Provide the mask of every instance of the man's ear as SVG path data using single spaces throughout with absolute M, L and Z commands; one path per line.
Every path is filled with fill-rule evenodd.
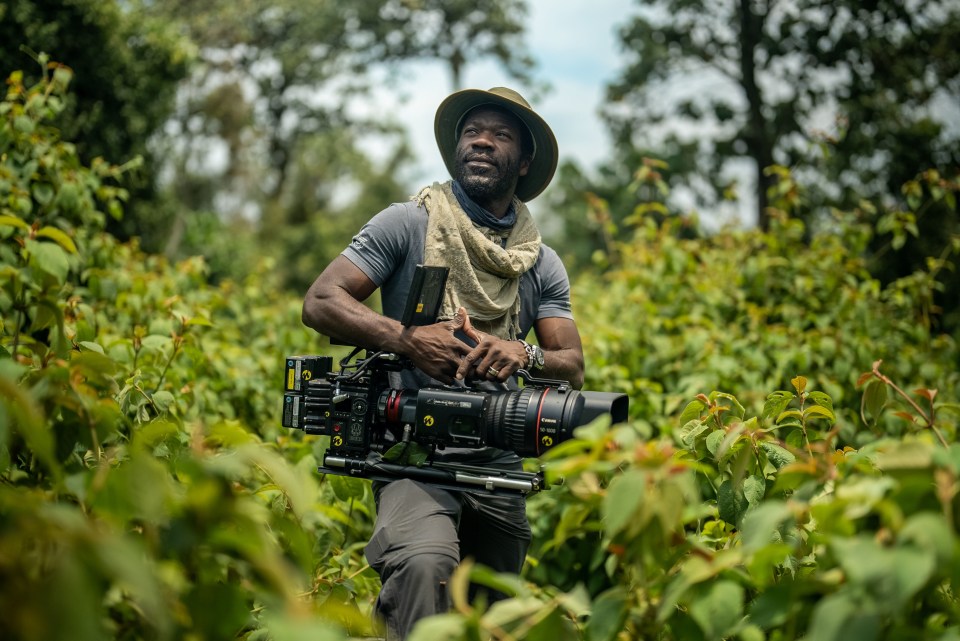
M 528 173 L 532 160 L 531 156 L 525 156 L 521 158 L 519 166 L 519 176 L 524 176 Z

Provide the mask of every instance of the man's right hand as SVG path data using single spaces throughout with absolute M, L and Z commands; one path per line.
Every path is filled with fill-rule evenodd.
M 458 330 L 463 330 L 473 341 L 480 339 L 470 325 L 466 310 L 461 307 L 453 319 L 430 325 L 405 328 L 402 333 L 402 339 L 404 346 L 403 353 L 413 362 L 415 366 L 429 376 L 446 384 L 453 383 L 462 358 L 473 349 L 454 335 Z

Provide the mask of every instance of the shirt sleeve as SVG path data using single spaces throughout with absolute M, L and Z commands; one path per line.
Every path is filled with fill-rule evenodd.
M 402 265 L 409 248 L 407 242 L 411 217 L 403 204 L 393 204 L 376 215 L 360 229 L 351 242 L 341 253 L 365 273 L 378 288 Z
M 540 302 L 536 315 L 536 319 L 561 317 L 573 320 L 570 292 L 570 285 L 567 272 L 558 254 L 551 248 L 544 245 L 539 267 L 541 283 L 541 295 Z

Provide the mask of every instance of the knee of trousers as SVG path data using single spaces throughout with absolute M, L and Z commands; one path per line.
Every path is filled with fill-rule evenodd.
M 409 625 L 422 617 L 445 612 L 450 606 L 450 597 L 448 587 L 449 580 L 457 566 L 457 561 L 447 554 L 427 552 L 408 557 L 389 565 L 389 572 L 384 572 L 382 588 L 377 600 L 376 607 L 377 612 L 386 619 L 388 624 L 399 629 Z
M 447 581 L 458 565 L 458 561 L 447 553 L 426 551 L 408 555 L 399 555 L 389 560 L 383 574 L 386 581 L 395 577 L 407 582 L 425 587 Z

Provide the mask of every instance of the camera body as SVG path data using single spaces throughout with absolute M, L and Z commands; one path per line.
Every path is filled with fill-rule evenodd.
M 419 478 L 426 475 L 429 482 L 463 490 L 463 474 L 468 488 L 479 484 L 494 490 L 505 485 L 512 491 L 536 491 L 542 478 L 524 473 L 494 473 L 492 482 L 489 469 L 437 463 L 417 466 L 391 465 L 370 454 L 383 453 L 398 443 L 416 443 L 432 451 L 449 447 L 474 448 L 493 446 L 526 457 L 537 457 L 572 436 L 575 428 L 608 413 L 614 423 L 627 420 L 628 399 L 622 394 L 573 390 L 567 381 L 536 379 L 521 370 L 524 387 L 517 390 L 484 391 L 470 388 L 428 387 L 417 389 L 398 389 L 390 386 L 389 373 L 412 367 L 408 360 L 391 353 L 377 352 L 352 362 L 359 349 L 342 361 L 338 372 L 334 372 L 331 356 L 292 356 L 286 358 L 284 401 L 282 425 L 331 438 L 321 471 L 371 478 Z M 480 473 L 479 481 L 469 476 Z M 519 474 L 520 485 L 514 488 Z

